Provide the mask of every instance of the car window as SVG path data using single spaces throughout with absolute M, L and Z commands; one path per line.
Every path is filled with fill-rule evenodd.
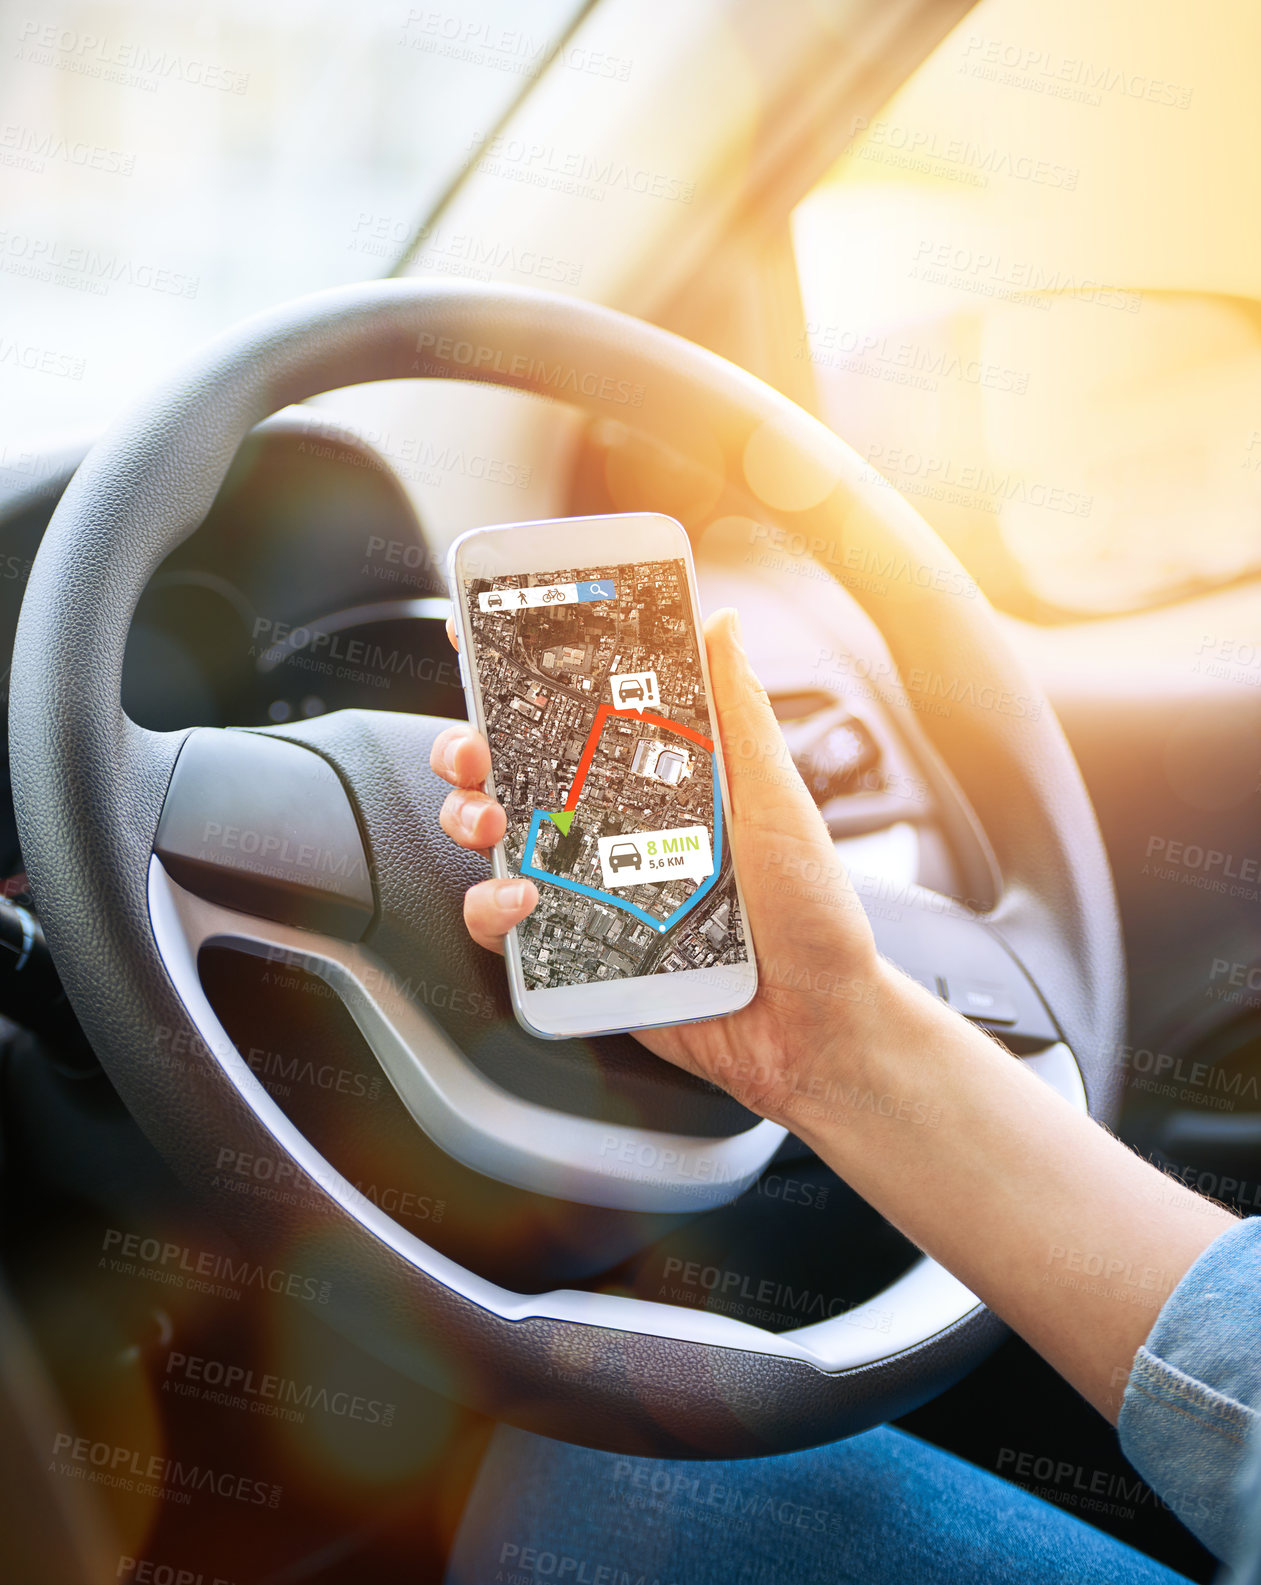
M 1261 567 L 1261 261 L 1255 149 L 1261 121 L 1251 70 L 1261 48 L 1261 11 L 1238 2 L 1216 8 L 1212 30 L 1182 5 L 1143 6 L 1141 29 L 1123 0 L 1049 8 L 1028 0 L 982 0 L 885 108 L 853 122 L 843 158 L 795 212 L 794 231 L 808 331 L 799 355 L 811 359 L 825 418 L 950 541 L 990 596 L 1010 610 L 1043 619 L 1139 609 L 1255 572 Z
M 57 5 L 10 5 L 0 19 L 0 442 L 11 451 L 15 437 L 98 424 L 171 364 L 172 356 L 247 313 L 311 290 L 388 273 L 447 185 L 562 42 L 582 0 L 532 0 L 525 12 L 511 0 L 461 0 L 457 8 L 382 0 L 205 0 L 191 7 L 160 0 L 67 0 Z M 435 269 L 467 275 L 477 263 L 457 255 L 432 261 Z

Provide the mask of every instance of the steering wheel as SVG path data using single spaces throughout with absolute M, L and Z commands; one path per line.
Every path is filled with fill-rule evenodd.
M 1004 1334 L 1000 1323 L 950 1274 L 924 1257 L 858 1309 L 777 1333 L 732 1316 L 614 1293 L 522 1281 L 519 1292 L 462 1264 L 362 1189 L 269 1092 L 213 1008 L 198 973 L 199 952 L 218 943 L 300 964 L 339 996 L 417 1128 L 472 1175 L 533 1203 L 585 1206 L 616 1261 L 641 1231 L 729 1203 L 752 1183 L 783 1144 L 783 1131 L 653 1058 L 630 1039 L 547 1044 L 529 1039 L 509 1016 L 501 964 L 467 940 L 460 898 L 486 865 L 443 839 L 436 820 L 444 789 L 427 767 L 438 719 L 352 709 L 287 728 L 145 731 L 123 713 L 119 692 L 129 623 L 148 578 L 205 517 L 244 437 L 271 413 L 334 387 L 416 377 L 484 381 L 553 397 L 671 442 L 680 416 L 760 522 L 783 526 L 841 578 L 854 565 L 901 569 L 853 588 L 886 640 L 926 734 L 981 824 L 1001 884 L 983 913 L 940 898 L 905 898 L 907 958 L 945 951 L 959 973 L 1002 984 L 1026 1036 L 1023 1060 L 1100 1119 L 1111 1116 L 1124 988 L 1116 898 L 1092 809 L 1061 729 L 958 563 L 912 509 L 821 424 L 761 382 L 696 346 L 637 320 L 570 297 L 490 286 L 395 280 L 318 293 L 253 318 L 215 339 L 94 446 L 61 499 L 29 576 L 12 665 L 10 733 L 16 808 L 29 881 L 67 993 L 113 1084 L 154 1144 L 251 1247 L 297 1250 L 332 1320 L 403 1371 L 478 1410 L 546 1435 L 626 1453 L 700 1457 L 774 1454 L 842 1437 L 908 1411 L 973 1367 Z M 258 1163 L 294 1193 L 232 1196 L 215 1187 L 226 1161 Z M 755 497 L 749 483 L 769 455 L 792 485 Z M 941 678 L 968 680 L 942 711 Z

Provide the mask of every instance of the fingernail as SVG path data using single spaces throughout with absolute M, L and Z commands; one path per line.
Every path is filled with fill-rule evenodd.
M 476 835 L 482 805 L 479 800 L 467 799 L 461 805 L 458 812 L 458 818 L 461 828 L 467 836 L 472 837 Z
M 735 608 L 731 608 L 730 628 L 731 636 L 736 647 L 744 654 L 744 646 L 741 620 L 738 612 Z
M 495 898 L 497 905 L 507 911 L 514 911 L 522 907 L 526 900 L 526 884 L 520 880 L 501 881 L 496 887 Z

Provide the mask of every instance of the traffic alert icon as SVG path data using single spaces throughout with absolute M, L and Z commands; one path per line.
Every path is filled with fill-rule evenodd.
M 657 708 L 661 702 L 658 680 L 655 671 L 612 674 L 609 679 L 614 704 L 620 709 L 635 708 Z
M 603 883 L 607 890 L 660 883 L 679 878 L 702 881 L 714 872 L 709 830 L 703 824 L 681 828 L 601 837 L 596 841 Z

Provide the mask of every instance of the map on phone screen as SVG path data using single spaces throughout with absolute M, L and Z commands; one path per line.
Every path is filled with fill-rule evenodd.
M 531 877 L 540 890 L 540 905 L 517 929 L 527 990 L 688 970 L 747 960 L 727 840 L 684 560 L 674 559 L 465 581 L 469 618 L 495 789 L 509 820 L 504 843 L 509 871 Z

